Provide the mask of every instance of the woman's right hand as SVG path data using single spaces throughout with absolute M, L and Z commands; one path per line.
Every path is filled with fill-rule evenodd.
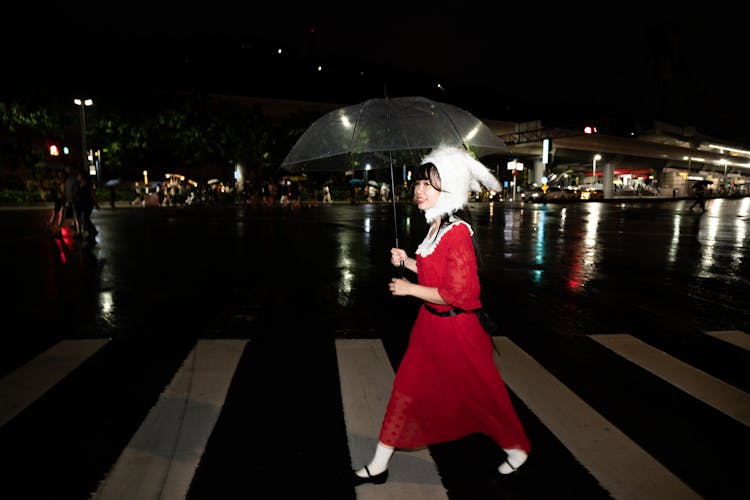
M 405 263 L 408 257 L 406 251 L 402 249 L 398 248 L 391 248 L 391 262 L 394 267 L 399 267 Z

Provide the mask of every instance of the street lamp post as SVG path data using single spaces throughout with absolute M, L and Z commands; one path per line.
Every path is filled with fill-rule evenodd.
M 596 186 L 595 185 L 596 183 L 596 162 L 602 159 L 602 157 L 600 154 L 596 154 L 593 158 L 592 179 L 592 186 L 595 190 Z
M 515 201 L 517 189 L 517 173 L 523 170 L 523 163 L 518 161 L 515 159 L 507 162 L 507 169 L 510 170 L 513 178 L 513 182 L 512 201 Z
M 88 167 L 86 131 L 85 112 L 85 107 L 93 105 L 92 99 L 81 99 L 75 98 L 74 103 L 80 107 L 81 125 L 82 147 L 82 151 L 83 169 L 85 173 L 88 173 Z

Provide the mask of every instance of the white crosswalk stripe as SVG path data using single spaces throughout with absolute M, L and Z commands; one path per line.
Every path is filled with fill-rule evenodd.
M 608 335 L 592 335 L 591 338 L 634 363 L 709 405 L 744 424 L 750 427 L 750 395 L 649 345 L 632 336 L 624 334 L 610 334 Z
M 117 459 L 91 496 L 97 500 L 127 498 L 151 499 L 186 498 L 243 357 L 248 341 L 244 339 L 199 339 Z M 637 441 L 604 417 L 534 358 L 507 337 L 492 338 L 501 354 L 494 359 L 508 387 L 613 499 L 676 499 L 701 498 L 697 492 L 650 454 Z M 380 339 L 336 339 L 335 347 L 344 422 L 352 467 L 362 466 L 372 456 L 395 373 Z M 627 370 L 648 371 L 671 384 L 669 391 L 680 391 L 750 427 L 750 398 L 748 394 L 628 334 L 589 335 L 595 342 L 630 362 Z M 23 410 L 47 393 L 109 341 L 102 339 L 62 341 L 0 380 L 0 427 L 24 417 Z M 394 455 L 386 485 L 363 485 L 354 489 L 358 499 L 448 499 L 448 492 L 428 449 Z M 740 332 L 705 332 L 740 349 L 746 349 L 747 334 Z
M 108 339 L 72 339 L 60 341 L 46 351 L 0 380 L 0 426 L 5 424 L 57 383 L 108 342 Z
M 222 407 L 234 372 L 247 340 L 199 340 L 197 344 L 121 455 L 114 467 L 92 498 L 99 500 L 128 499 L 137 498 L 141 500 L 185 498 L 191 481 Z
M 741 331 L 733 330 L 726 331 L 710 331 L 705 333 L 713 337 L 724 341 L 748 351 L 750 351 L 750 334 Z
M 700 497 L 623 433 L 572 392 L 531 357 L 506 337 L 495 337 L 494 342 L 503 356 L 495 355 L 496 363 L 506 383 L 614 497 L 620 499 L 633 499 L 652 498 L 681 500 Z M 632 481 L 637 476 L 639 481 Z

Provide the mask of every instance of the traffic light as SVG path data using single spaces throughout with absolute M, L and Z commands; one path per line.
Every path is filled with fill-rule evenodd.
M 587 126 L 585 126 L 583 130 L 585 134 L 588 134 L 597 133 L 598 131 L 596 127 L 597 126 L 589 125 Z
M 53 144 L 49 146 L 49 152 L 50 156 L 59 156 L 60 154 L 60 152 L 58 146 L 54 144 Z

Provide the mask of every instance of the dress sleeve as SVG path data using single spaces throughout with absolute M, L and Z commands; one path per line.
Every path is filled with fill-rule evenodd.
M 446 257 L 446 264 L 444 278 L 438 288 L 438 292 L 446 303 L 462 309 L 469 310 L 481 307 L 479 299 L 480 286 L 477 270 L 476 257 L 468 227 L 463 224 L 456 224 L 444 234 L 440 242 L 441 251 Z

